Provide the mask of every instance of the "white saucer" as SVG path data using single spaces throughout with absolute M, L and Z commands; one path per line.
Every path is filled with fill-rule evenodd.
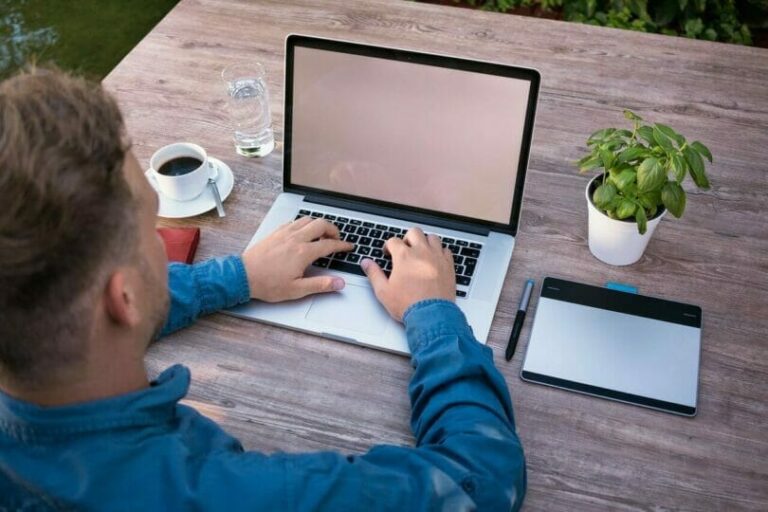
M 161 192 L 151 173 L 151 170 L 147 170 L 145 174 L 151 186 L 157 191 L 159 199 L 159 207 L 158 216 L 166 218 L 184 218 L 199 215 L 215 208 L 216 206 L 214 195 L 210 187 L 206 185 L 206 187 L 200 195 L 193 199 L 186 201 L 179 201 L 168 198 Z M 218 173 L 216 182 L 223 203 L 230 194 L 234 185 L 234 177 L 231 169 L 225 162 L 213 157 L 208 158 L 217 167 Z

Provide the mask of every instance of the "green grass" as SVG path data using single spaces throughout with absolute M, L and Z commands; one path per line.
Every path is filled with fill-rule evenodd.
M 78 72 L 92 78 L 100 79 L 107 75 L 120 61 L 162 18 L 179 0 L 0 0 L 0 79 L 5 78 L 27 62 L 34 60 L 39 63 L 53 62 L 61 68 Z

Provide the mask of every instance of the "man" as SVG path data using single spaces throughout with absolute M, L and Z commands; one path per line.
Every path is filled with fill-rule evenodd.
M 477 342 L 455 301 L 452 258 L 435 236 L 426 237 L 417 227 L 386 244 L 394 263 L 390 278 L 370 259 L 362 263 L 378 298 L 393 317 L 404 322 L 415 368 L 409 389 L 416 447 L 376 446 L 363 456 L 329 453 L 269 455 L 244 451 L 240 443 L 193 409 L 178 403 L 188 392 L 189 370 L 177 364 L 149 383 L 142 357 L 153 338 L 193 323 L 197 316 L 252 299 L 274 302 L 344 288 L 340 277 L 303 277 L 304 270 L 316 258 L 352 248 L 326 220 L 304 218 L 283 227 L 243 254 L 191 265 L 167 264 L 162 243 L 155 230 L 157 201 L 126 141 L 121 115 L 115 102 L 100 87 L 55 71 L 31 71 L 0 83 L 0 510 L 364 510 L 518 510 L 525 491 L 525 467 L 506 384 L 493 365 L 491 351 Z

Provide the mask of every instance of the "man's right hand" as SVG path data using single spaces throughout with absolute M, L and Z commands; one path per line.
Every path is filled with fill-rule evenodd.
M 385 243 L 385 250 L 391 254 L 393 269 L 389 278 L 373 260 L 365 259 L 360 263 L 371 282 L 376 296 L 393 318 L 402 322 L 404 312 L 413 304 L 422 300 L 436 298 L 454 301 L 456 291 L 453 258 L 449 249 L 443 248 L 440 238 L 435 235 L 425 236 L 421 229 L 416 227 L 409 230 L 403 239 L 392 237 Z

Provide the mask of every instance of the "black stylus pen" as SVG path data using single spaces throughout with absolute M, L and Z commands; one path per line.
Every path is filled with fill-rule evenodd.
M 534 284 L 533 280 L 529 279 L 526 283 L 520 302 L 519 307 L 514 322 L 512 330 L 505 354 L 505 358 L 508 362 L 513 357 L 524 322 L 528 305 Z

